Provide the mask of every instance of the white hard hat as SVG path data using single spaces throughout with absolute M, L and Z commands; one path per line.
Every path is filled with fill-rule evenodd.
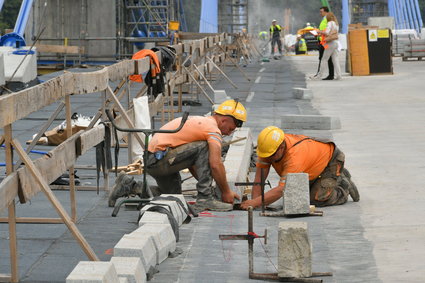
M 275 19 L 273 19 L 272 22 L 277 22 L 277 20 Z
M 310 23 L 308 22 L 305 24 L 308 26 L 310 26 Z

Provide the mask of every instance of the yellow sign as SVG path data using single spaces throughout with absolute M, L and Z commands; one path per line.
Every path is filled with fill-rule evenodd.
M 369 38 L 368 36 L 369 42 L 376 42 L 378 39 L 377 30 L 369 30 Z
M 389 38 L 389 30 L 387 29 L 382 29 L 378 30 L 378 38 Z

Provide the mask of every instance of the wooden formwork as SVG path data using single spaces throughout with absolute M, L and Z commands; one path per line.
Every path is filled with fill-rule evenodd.
M 120 100 L 126 97 L 129 101 L 129 75 L 145 74 L 151 67 L 148 57 L 140 60 L 125 60 L 93 72 L 73 73 L 67 72 L 55 78 L 19 92 L 7 94 L 0 97 L 0 126 L 3 130 L 3 136 L 0 136 L 0 143 L 5 144 L 7 177 L 0 183 L 0 211 L 8 210 L 8 216 L 0 220 L 0 222 L 7 222 L 9 227 L 9 243 L 11 267 L 11 274 L 0 274 L 0 282 L 19 282 L 18 259 L 16 231 L 16 223 L 50 223 L 65 224 L 89 259 L 95 261 L 99 259 L 76 225 L 77 215 L 74 180 L 74 166 L 77 158 L 104 140 L 105 132 L 110 129 L 103 124 L 94 125 L 100 119 L 106 121 L 105 108 L 114 109 L 119 115 L 116 119 L 117 124 L 127 128 L 134 128 L 133 116 L 133 107 L 124 108 Z M 222 75 L 233 84 L 220 67 L 228 60 L 249 79 L 230 55 L 227 48 L 228 34 L 212 34 L 207 37 L 191 40 L 187 38 L 186 42 L 173 45 L 177 54 L 177 71 L 166 73 L 166 91 L 158 96 L 149 104 L 150 116 L 162 113 L 162 122 L 175 118 L 173 113 L 182 111 L 182 87 L 186 84 L 195 84 L 212 104 L 213 102 L 204 87 L 212 88 L 207 77 L 217 71 L 214 75 Z M 57 109 L 40 130 L 28 148 L 24 149 L 19 141 L 14 138 L 12 124 L 17 121 L 57 101 L 61 101 Z M 72 109 L 70 95 L 88 95 L 102 91 L 103 100 L 90 125 L 84 130 L 72 135 L 71 120 Z M 63 108 L 65 108 L 67 124 L 67 139 L 43 157 L 33 160 L 27 154 L 35 145 L 37 141 Z M 58 218 L 15 217 L 15 203 L 18 198 L 21 203 L 31 200 L 38 192 L 44 192 L 58 214 Z M 71 215 L 69 215 L 51 190 L 49 184 L 63 174 L 67 169 L 70 174 L 70 183 Z M 136 97 L 146 95 L 147 87 L 142 83 Z M 17 153 L 20 160 L 15 163 L 24 165 L 13 166 L 13 153 Z M 177 95 L 178 105 L 176 110 L 172 102 L 175 91 Z M 104 187 L 108 188 L 108 172 L 105 172 Z M 183 54 L 191 61 L 187 67 L 183 61 Z M 143 140 L 136 134 L 137 141 L 144 148 Z M 112 82 L 119 82 L 115 89 L 110 88 Z M 169 108 L 164 110 L 164 102 L 169 103 Z M 249 45 L 249 41 L 242 44 Z

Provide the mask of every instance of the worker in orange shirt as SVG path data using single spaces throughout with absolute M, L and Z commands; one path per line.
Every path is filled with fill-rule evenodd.
M 176 194 L 181 194 L 181 177 L 179 171 L 188 168 L 192 174 L 198 181 L 196 187 L 198 192 L 196 204 L 192 207 L 199 211 L 207 210 L 222 211 L 229 211 L 233 209 L 234 198 L 240 199 L 239 195 L 231 190 L 226 178 L 225 168 L 221 158 L 222 146 L 222 136 L 230 135 L 237 127 L 241 127 L 247 116 L 246 110 L 242 104 L 234 100 L 227 100 L 218 106 L 213 115 L 208 117 L 198 116 L 190 116 L 180 131 L 172 134 L 159 133 L 155 134 L 149 144 L 148 151 L 147 173 L 156 180 L 161 193 Z M 177 118 L 164 125 L 161 130 L 176 129 L 180 124 L 182 118 Z M 221 192 L 221 201 L 215 199 L 212 184 L 214 179 Z
M 351 179 L 351 175 L 345 167 L 344 169 L 345 156 L 343 152 L 336 147 L 334 143 L 330 142 L 320 142 L 306 136 L 300 135 L 285 134 L 281 129 L 270 125 L 259 134 L 257 148 L 258 161 L 256 167 L 257 169 L 254 182 L 261 182 L 261 170 L 263 170 L 263 178 L 267 178 L 271 165 L 280 177 L 280 181 L 278 186 L 265 193 L 264 197 L 265 205 L 271 204 L 284 195 L 286 176 L 289 173 L 308 173 L 310 184 L 310 203 L 317 206 L 324 206 L 344 204 L 347 200 L 349 194 L 356 203 L 360 197 L 356 186 Z M 241 208 L 246 209 L 250 206 L 255 207 L 261 206 L 261 187 L 257 185 L 253 187 L 251 200 L 247 200 L 241 204 Z

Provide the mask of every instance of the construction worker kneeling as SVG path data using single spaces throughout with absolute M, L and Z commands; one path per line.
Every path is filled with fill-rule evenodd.
M 310 184 L 310 203 L 317 206 L 324 206 L 344 204 L 347 200 L 349 194 L 355 202 L 359 201 L 359 194 L 356 186 L 351 179 L 351 175 L 344 166 L 345 156 L 343 152 L 337 148 L 333 142 L 321 142 L 306 136 L 300 135 L 285 134 L 281 129 L 273 126 L 269 126 L 261 131 L 258 137 L 257 148 L 258 161 L 256 165 L 256 169 L 255 182 L 261 182 L 261 168 L 263 171 L 263 178 L 267 178 L 271 165 L 280 177 L 280 181 L 278 186 L 265 193 L 264 198 L 266 205 L 273 203 L 280 198 L 284 194 L 286 177 L 287 173 L 308 173 Z M 252 194 L 252 199 L 246 201 L 241 204 L 241 208 L 246 209 L 250 206 L 257 207 L 261 206 L 261 189 L 258 185 L 253 187 Z
M 197 181 L 197 188 L 198 194 L 196 203 L 193 207 L 199 211 L 205 210 L 226 211 L 232 210 L 234 199 L 240 199 L 239 195 L 231 190 L 226 178 L 225 168 L 221 159 L 222 144 L 222 135 L 230 135 L 237 127 L 241 127 L 246 120 L 246 110 L 242 104 L 234 100 L 227 100 L 218 106 L 213 115 L 209 117 L 197 116 L 190 116 L 187 121 L 179 132 L 171 134 L 156 133 L 149 144 L 149 150 L 147 166 L 147 173 L 155 179 L 161 193 L 176 194 L 181 194 L 181 177 L 179 171 L 188 168 Z M 161 129 L 165 130 L 178 128 L 181 118 L 177 118 L 164 125 Z M 221 192 L 222 201 L 217 200 L 213 197 L 214 193 L 212 185 L 214 179 Z

